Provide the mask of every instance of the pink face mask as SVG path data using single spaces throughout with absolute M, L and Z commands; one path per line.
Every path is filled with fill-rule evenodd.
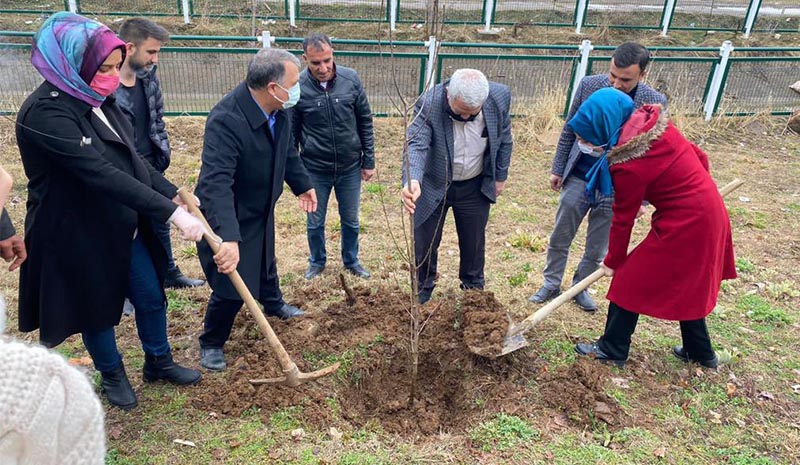
M 116 76 L 96 74 L 89 86 L 104 98 L 114 93 L 117 89 L 119 85 L 119 75 L 114 75 Z

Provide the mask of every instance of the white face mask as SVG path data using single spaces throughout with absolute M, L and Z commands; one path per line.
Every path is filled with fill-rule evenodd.
M 592 155 L 596 155 L 594 148 L 594 147 L 583 142 L 579 141 L 577 141 L 578 147 L 580 152 L 585 154 Z
M 296 105 L 299 100 L 301 93 L 300 85 L 299 80 L 296 84 L 289 89 L 285 88 L 276 82 L 276 85 L 288 93 L 289 98 L 286 102 L 276 96 L 274 96 L 278 101 L 282 103 L 283 109 L 287 109 L 291 108 Z

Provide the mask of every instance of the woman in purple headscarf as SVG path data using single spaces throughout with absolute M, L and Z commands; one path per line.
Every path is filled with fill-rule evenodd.
M 97 370 L 102 374 L 102 387 L 110 403 L 124 409 L 134 408 L 138 402 L 128 379 L 115 340 L 115 327 L 120 321 L 125 296 L 135 305 L 137 330 L 145 356 L 143 372 L 145 381 L 165 380 L 175 384 L 194 384 L 200 381 L 200 372 L 174 364 L 166 330 L 166 298 L 162 286 L 167 259 L 163 247 L 150 228 L 156 222 L 173 222 L 186 239 L 200 240 L 203 225 L 182 208 L 174 186 L 135 153 L 132 128 L 115 103 L 113 96 L 119 82 L 119 70 L 125 55 L 125 44 L 106 26 L 75 14 L 64 12 L 51 15 L 34 37 L 32 63 L 46 80 L 27 98 L 18 113 L 16 136 L 22 160 L 29 181 L 25 235 L 28 258 L 20 270 L 19 323 L 21 332 L 38 329 L 41 343 L 53 347 L 79 332 Z

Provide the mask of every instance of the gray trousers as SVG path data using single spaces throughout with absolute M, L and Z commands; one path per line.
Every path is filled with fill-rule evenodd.
M 595 271 L 607 254 L 609 234 L 612 216 L 611 206 L 613 197 L 598 197 L 598 203 L 592 208 L 584 196 L 586 182 L 574 176 L 568 176 L 564 181 L 560 195 L 553 231 L 548 245 L 546 266 L 543 273 L 545 289 L 553 289 L 560 288 L 567 263 L 570 247 L 583 219 L 588 214 L 589 219 L 584 254 L 573 277 L 573 285 Z

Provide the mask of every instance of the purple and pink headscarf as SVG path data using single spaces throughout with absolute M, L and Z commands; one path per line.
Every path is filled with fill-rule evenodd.
M 94 107 L 99 107 L 106 98 L 93 90 L 89 85 L 102 64 L 115 49 L 119 48 L 125 57 L 125 43 L 108 27 L 98 22 L 70 12 L 58 12 L 49 17 L 34 36 L 31 61 L 34 66 L 46 80 L 64 92 Z

